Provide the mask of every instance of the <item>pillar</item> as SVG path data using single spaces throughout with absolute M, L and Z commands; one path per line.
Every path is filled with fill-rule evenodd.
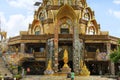
M 53 59 L 52 61 L 53 53 L 53 39 L 48 39 L 47 42 L 46 46 L 47 56 L 46 69 L 44 72 L 44 74 L 45 74 L 49 75 L 54 73 L 52 66 L 53 64 Z
M 20 45 L 21 53 L 25 53 L 25 43 L 21 43 Z
M 113 75 L 115 75 L 115 66 L 113 62 L 111 60 L 109 64 L 110 73 Z M 106 47 L 107 45 L 107 54 L 110 54 L 111 48 L 111 44 L 109 43 L 107 43 Z
M 76 24 L 74 24 L 74 27 L 73 25 L 74 29 L 73 33 L 74 31 L 73 36 L 73 66 L 75 74 L 79 75 L 80 73 L 80 69 L 81 71 L 80 66 L 80 61 L 82 58 L 82 51 L 83 53 L 82 49 L 83 45 L 83 41 L 80 41 L 79 37 L 79 33 L 78 28 Z M 82 40 L 82 39 L 81 38 L 81 40 Z
M 55 26 L 54 39 L 54 64 L 53 62 L 54 66 L 54 72 L 58 72 L 58 25 Z
M 48 39 L 47 42 L 46 46 L 47 56 L 47 64 L 49 60 L 51 60 L 53 65 L 53 52 L 54 46 L 53 41 L 55 40 L 51 39 Z

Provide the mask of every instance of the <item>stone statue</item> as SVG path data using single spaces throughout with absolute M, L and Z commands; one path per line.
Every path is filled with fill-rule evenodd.
M 64 54 L 63 58 L 64 64 L 61 70 L 62 70 L 63 73 L 67 73 L 71 72 L 71 67 L 70 69 L 67 63 L 68 63 L 68 53 L 66 49 L 65 49 L 64 53 L 63 56 Z
M 98 48 L 96 51 L 97 54 L 101 52 L 100 51 Z
M 54 74 L 54 70 L 53 72 L 51 65 L 52 67 L 52 63 L 50 59 L 48 62 L 48 65 L 45 71 L 44 70 L 44 74 L 50 74 L 48 75 L 53 74 Z
M 84 66 L 83 61 L 84 60 L 80 60 L 80 68 L 82 68 Z
M 49 60 L 48 63 L 47 69 L 45 70 L 52 70 L 51 66 L 52 64 L 51 65 L 51 60 Z
M 64 66 L 62 67 L 70 67 L 67 65 L 68 61 L 68 53 L 66 49 L 65 49 L 63 58 L 64 62 Z
M 80 60 L 80 65 L 81 69 L 80 74 L 82 76 L 89 76 L 90 74 L 90 72 L 87 68 L 85 63 L 83 63 L 83 60 Z

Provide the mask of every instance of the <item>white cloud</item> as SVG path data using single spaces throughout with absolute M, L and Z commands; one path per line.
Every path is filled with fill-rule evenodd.
M 31 23 L 33 19 L 34 6 L 33 6 L 35 2 L 35 0 L 7 0 L 7 1 L 10 7 L 11 6 L 17 9 L 23 8 L 22 9 L 26 10 L 27 14 L 23 15 L 24 12 L 22 10 L 21 13 L 18 14 L 16 13 L 9 15 L 6 16 L 10 16 L 6 18 L 4 14 L 5 13 L 7 12 L 0 12 L 0 16 L 2 21 L 2 28 L 4 29 L 1 29 L 7 31 L 7 33 L 8 37 L 12 37 L 18 35 L 19 35 L 20 30 L 21 31 L 25 31 L 28 30 L 29 23 Z M 38 0 L 40 1 L 42 0 Z
M 115 11 L 113 12 L 115 17 L 120 19 L 120 11 Z
M 1 30 L 5 30 L 6 19 L 4 13 L 5 12 L 0 12 L 0 22 Z
M 7 0 L 7 2 L 8 2 L 10 6 L 17 8 L 21 8 L 30 9 L 28 10 L 34 9 L 33 3 L 34 5 L 34 0 Z
M 109 14 L 111 14 L 112 16 L 113 12 L 112 9 L 110 9 L 108 10 Z
M 118 4 L 120 4 L 120 0 L 113 0 L 113 3 Z
M 10 37 L 16 36 L 19 35 L 20 30 L 21 31 L 27 31 L 28 30 L 28 26 L 30 22 L 31 23 L 33 19 L 33 15 L 29 15 L 25 16 L 21 14 L 11 15 L 7 21 L 3 12 L 0 12 L 1 26 L 1 30 L 3 31 L 7 31 L 7 36 Z
M 6 27 L 7 25 L 7 29 L 6 29 L 8 33 L 9 38 L 10 36 L 14 36 L 19 35 L 20 30 L 21 31 L 25 31 L 28 30 L 28 26 L 29 24 L 32 20 L 32 16 L 31 15 L 25 16 L 24 16 L 21 14 L 15 14 L 17 15 L 12 15 L 10 16 L 8 21 L 7 22 Z
M 18 8 L 24 8 L 29 10 L 33 10 L 34 8 L 34 4 L 36 1 L 40 1 L 41 2 L 43 0 L 7 0 L 7 2 L 8 2 L 10 6 Z
M 120 11 L 115 11 L 111 9 L 108 10 L 110 11 L 108 11 L 110 15 L 111 15 L 119 19 L 120 19 Z

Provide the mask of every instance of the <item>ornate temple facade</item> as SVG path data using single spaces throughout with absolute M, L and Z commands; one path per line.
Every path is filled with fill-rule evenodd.
M 109 57 L 110 51 L 116 49 L 118 45 L 118 40 L 120 39 L 113 36 L 110 36 L 108 31 L 101 31 L 100 24 L 98 24 L 95 18 L 95 14 L 92 10 L 88 5 L 86 1 L 87 0 L 43 0 L 42 4 L 39 7 L 34 13 L 34 18 L 31 24 L 29 24 L 28 31 L 20 31 L 20 35 L 10 38 L 8 43 L 9 47 L 12 52 L 15 52 L 16 48 L 17 48 L 19 52 L 26 54 L 33 54 L 34 58 L 32 59 L 27 59 L 27 61 L 23 61 L 22 66 L 26 68 L 28 67 L 31 68 L 31 71 L 41 72 L 40 74 L 44 73 L 44 72 L 48 65 L 49 60 L 51 60 L 51 66 L 54 72 L 56 73 L 61 72 L 61 68 L 62 68 L 64 64 L 63 57 L 64 50 L 68 50 L 68 63 L 67 63 L 71 70 L 77 74 L 79 74 L 81 69 L 80 64 L 80 60 L 83 60 L 87 67 L 91 73 L 91 75 L 97 75 L 111 73 L 109 74 L 114 74 L 116 69 L 115 70 L 115 66 L 109 59 Z

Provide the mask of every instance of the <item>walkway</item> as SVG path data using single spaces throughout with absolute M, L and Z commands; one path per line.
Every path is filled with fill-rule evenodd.
M 23 79 L 21 80 L 72 80 L 70 78 L 66 78 L 66 76 L 50 76 L 46 75 L 48 76 L 27 76 Z M 99 76 L 95 76 L 83 77 L 77 76 L 76 75 L 75 80 L 116 80 L 116 79 L 102 78 Z

